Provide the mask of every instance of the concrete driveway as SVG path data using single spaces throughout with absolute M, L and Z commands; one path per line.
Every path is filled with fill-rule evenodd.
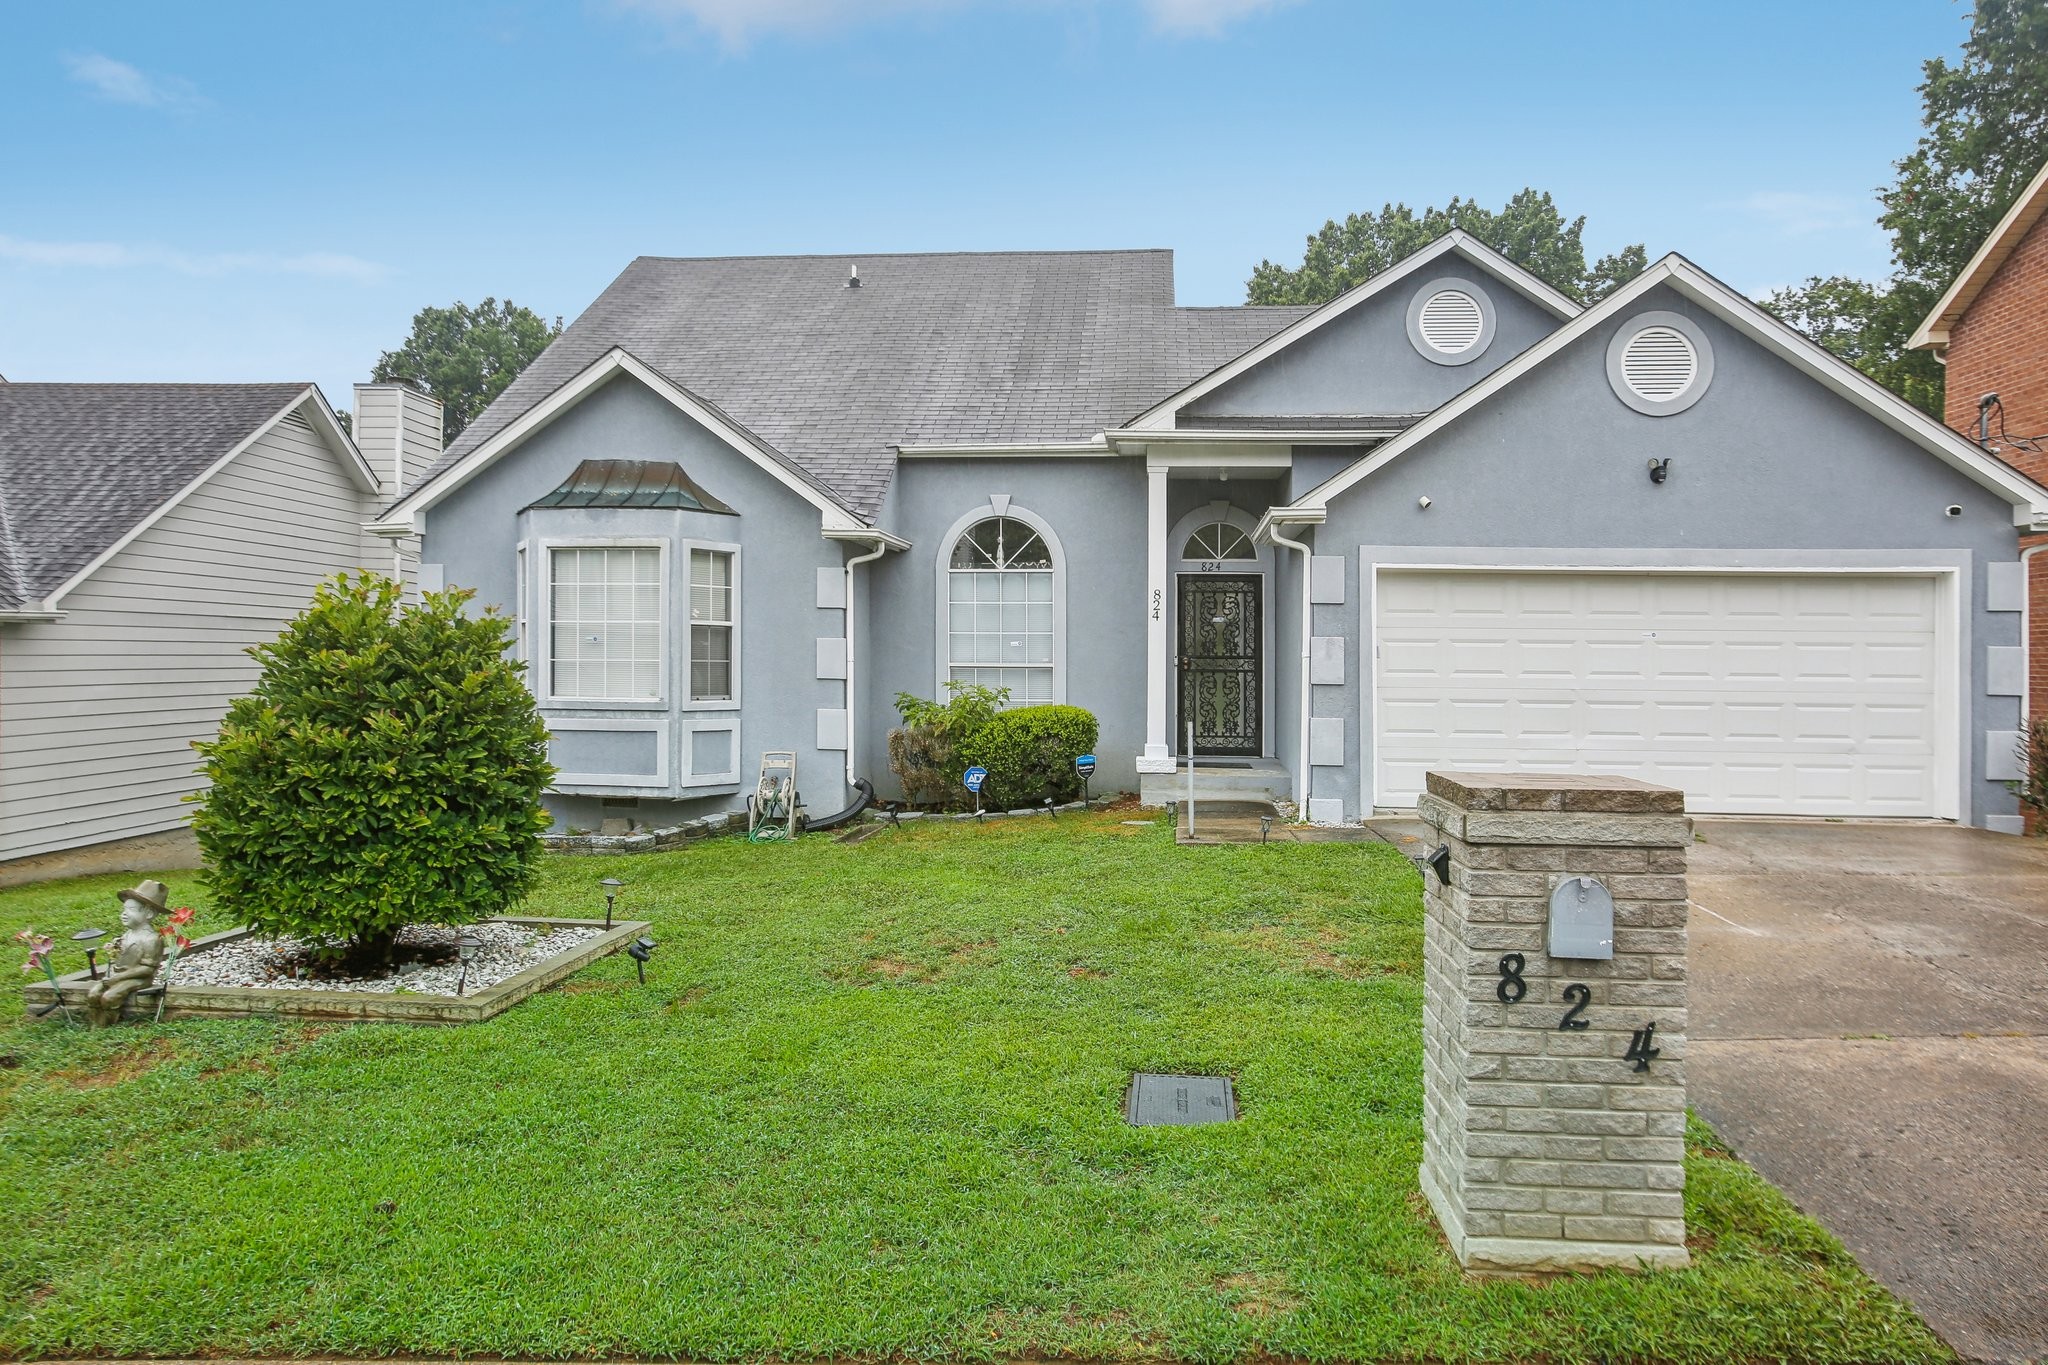
M 1870 1273 L 1908 1301 L 1965 1357 L 2030 1362 L 2048 1358 L 2048 844 L 1954 827 L 1701 819 L 1691 868 L 1692 948 L 1689 1079 L 1693 1107 L 1749 1162 L 1837 1235 Z

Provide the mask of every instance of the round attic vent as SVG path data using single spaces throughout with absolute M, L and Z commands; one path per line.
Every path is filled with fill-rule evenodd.
M 1624 381 L 1637 396 L 1651 402 L 1667 402 L 1683 393 L 1697 377 L 1697 354 L 1688 338 L 1672 327 L 1652 326 L 1635 333 L 1625 345 L 1622 360 Z
M 1494 309 L 1488 296 L 1474 282 L 1459 278 L 1441 278 L 1425 284 L 1412 298 L 1407 313 L 1407 331 L 1413 347 L 1426 359 L 1439 365 L 1454 366 L 1469 363 L 1485 351 L 1493 338 L 1495 323 Z
M 1483 317 L 1476 300 L 1462 290 L 1446 289 L 1432 294 L 1425 301 L 1419 315 L 1418 328 L 1425 342 L 1440 353 L 1455 355 L 1469 349 L 1479 341 L 1483 328 Z
M 1713 355 L 1705 334 L 1691 320 L 1674 313 L 1656 312 L 1640 314 L 1626 322 L 1610 342 L 1607 358 L 1609 380 L 1618 397 L 1635 411 L 1654 416 L 1671 415 L 1691 407 L 1704 393 L 1712 377 Z

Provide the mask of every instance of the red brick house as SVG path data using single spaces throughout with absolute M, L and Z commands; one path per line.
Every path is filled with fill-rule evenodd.
M 1947 367 L 1944 421 L 2035 481 L 2048 482 L 2048 166 L 2033 179 L 1910 340 L 1911 347 L 1930 350 Z M 2021 534 L 2028 647 L 2022 714 L 2037 716 L 2048 710 L 2048 552 L 2048 534 Z

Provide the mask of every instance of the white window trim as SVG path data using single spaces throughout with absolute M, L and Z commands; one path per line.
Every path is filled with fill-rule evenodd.
M 515 545 L 515 594 L 513 620 L 514 630 L 513 656 L 529 665 L 524 676 L 529 690 L 538 691 L 533 670 L 533 653 L 531 641 L 532 610 L 532 570 L 533 560 L 529 540 L 522 539 Z
M 1053 583 L 1052 705 L 1067 705 L 1067 560 L 1058 536 L 1043 518 L 1005 499 L 999 509 L 994 499 L 960 516 L 939 543 L 935 589 L 935 699 L 944 702 L 950 695 L 946 687 L 951 678 L 948 606 L 952 551 L 960 537 L 977 522 L 999 516 L 1019 521 L 1035 531 L 1047 548 L 1052 563 Z
M 556 773 L 551 789 L 558 791 L 573 789 L 633 790 L 645 794 L 665 794 L 671 787 L 673 740 L 670 721 L 665 717 L 625 718 L 569 717 L 545 717 L 550 733 L 584 731 L 647 733 L 654 735 L 657 771 L 653 774 L 579 773 L 564 771 Z
M 737 717 L 727 720 L 682 721 L 679 725 L 678 769 L 675 786 L 688 790 L 723 787 L 737 788 L 740 784 L 739 723 Z M 716 774 L 698 774 L 690 770 L 694 736 L 706 732 L 722 732 L 729 736 L 730 742 L 728 771 Z
M 535 577 L 538 664 L 544 675 L 539 703 L 544 707 L 574 710 L 668 710 L 673 687 L 672 607 L 670 542 L 663 537 L 634 536 L 630 537 L 564 537 L 539 539 L 540 570 Z M 654 699 L 620 699 L 558 696 L 555 692 L 552 599 L 553 576 L 552 553 L 559 548 L 655 548 L 659 553 L 657 574 L 660 593 L 657 618 L 660 683 Z
M 681 679 L 675 690 L 677 699 L 676 710 L 683 712 L 722 712 L 740 710 L 742 698 L 742 660 L 743 578 L 741 546 L 736 543 L 689 539 L 678 542 L 685 598 L 688 601 L 691 552 L 698 550 L 730 554 L 732 568 L 730 629 L 732 681 L 730 698 L 699 701 L 692 698 L 693 637 L 688 627 L 696 623 L 685 614 L 683 637 L 681 643 Z

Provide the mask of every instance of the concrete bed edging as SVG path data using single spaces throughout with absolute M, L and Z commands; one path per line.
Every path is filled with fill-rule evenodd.
M 535 965 L 503 981 L 461 997 L 245 987 L 179 986 L 174 976 L 165 997 L 164 1018 L 212 1018 L 269 1017 L 333 1021 L 361 1020 L 424 1024 L 461 1024 L 485 1021 L 619 949 L 651 927 L 648 922 L 614 920 L 612 929 L 564 953 Z M 557 927 L 602 927 L 602 920 L 508 915 L 490 917 L 485 922 Z M 58 978 L 65 1004 L 82 1010 L 92 980 L 84 970 Z M 37 981 L 24 989 L 24 1010 L 40 1009 L 54 1001 L 49 981 Z M 198 938 L 187 953 L 203 951 L 207 946 L 253 936 L 253 930 L 245 926 Z M 154 1012 L 153 997 L 133 1003 L 125 1022 L 132 1022 Z

